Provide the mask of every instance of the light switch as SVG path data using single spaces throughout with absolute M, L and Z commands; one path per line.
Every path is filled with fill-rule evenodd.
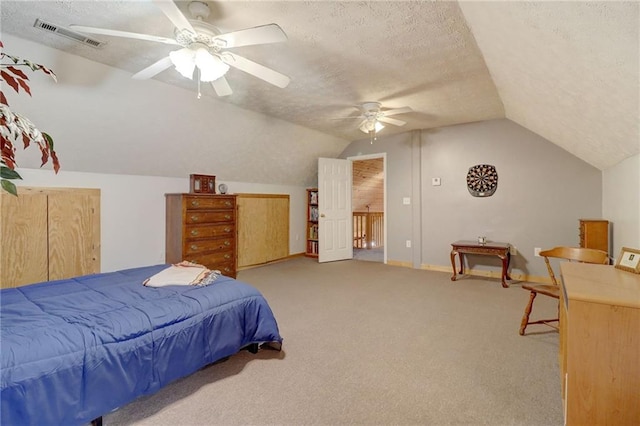
M 403 200 L 403 205 L 410 205 L 410 198 L 408 197 L 404 197 Z
M 439 177 L 435 177 L 433 178 L 432 179 L 432 186 L 439 186 L 441 185 L 441 181 Z

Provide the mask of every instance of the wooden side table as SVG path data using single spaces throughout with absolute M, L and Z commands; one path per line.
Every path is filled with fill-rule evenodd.
M 452 281 L 456 281 L 456 274 L 455 255 L 458 254 L 460 262 L 460 267 L 459 274 L 464 274 L 464 254 L 492 255 L 497 256 L 501 259 L 502 263 L 501 283 L 503 288 L 508 288 L 507 280 L 511 280 L 508 271 L 510 260 L 510 244 L 497 242 L 489 242 L 482 244 L 472 241 L 457 241 L 452 244 L 452 249 L 450 254 L 453 271 Z

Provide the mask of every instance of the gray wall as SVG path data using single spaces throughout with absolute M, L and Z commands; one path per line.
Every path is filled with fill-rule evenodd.
M 512 260 L 511 274 L 547 275 L 543 260 L 534 256 L 534 247 L 549 248 L 556 245 L 578 245 L 578 218 L 600 218 L 602 213 L 602 172 L 541 137 L 506 119 L 502 119 L 422 131 L 419 149 L 413 149 L 414 155 L 420 155 L 419 163 L 412 159 L 411 133 L 381 138 L 372 145 L 366 140 L 354 142 L 342 153 L 341 157 L 387 151 L 388 231 L 388 260 L 410 263 L 415 250 L 421 251 L 421 264 L 433 267 L 450 267 L 449 255 L 451 242 L 462 239 L 473 239 L 481 235 L 493 241 L 509 242 L 518 249 Z M 494 196 L 483 198 L 471 197 L 466 186 L 466 175 L 469 167 L 482 163 L 495 165 L 499 176 L 498 188 Z M 411 200 L 420 205 L 419 224 L 412 220 L 411 206 L 402 205 L 402 198 L 410 196 L 414 188 L 419 188 L 420 200 Z M 493 270 L 499 267 L 498 258 L 470 258 L 472 268 Z M 440 177 L 441 186 L 431 186 L 432 177 Z M 405 248 L 405 240 L 413 240 L 413 248 Z M 411 169 L 418 163 L 419 171 Z

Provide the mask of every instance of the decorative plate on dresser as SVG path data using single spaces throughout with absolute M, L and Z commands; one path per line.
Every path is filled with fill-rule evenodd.
M 236 195 L 188 194 L 166 194 L 166 262 L 174 264 L 186 260 L 203 265 L 211 270 L 219 270 L 224 275 L 235 278 L 237 271 L 236 216 Z

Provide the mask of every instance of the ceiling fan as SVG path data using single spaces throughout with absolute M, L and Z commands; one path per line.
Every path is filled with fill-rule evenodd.
M 233 92 L 225 76 L 230 67 L 238 69 L 283 89 L 291 82 L 287 76 L 227 50 L 236 47 L 280 42 L 287 41 L 287 36 L 278 25 L 273 23 L 222 34 L 217 28 L 205 22 L 210 12 L 208 4 L 200 1 L 193 1 L 187 6 L 193 19 L 187 19 L 173 1 L 161 0 L 151 0 L 169 19 L 175 27 L 173 38 L 70 24 L 76 30 L 86 33 L 137 39 L 173 45 L 182 47 L 144 69 L 133 75 L 133 79 L 148 79 L 173 66 L 185 77 L 192 79 L 195 72 L 198 85 L 198 98 L 200 98 L 200 82 L 210 82 L 218 96 L 228 96 Z
M 394 109 L 382 109 L 380 102 L 365 102 L 358 106 L 362 114 L 353 118 L 363 118 L 358 128 L 362 131 L 373 136 L 385 127 L 382 123 L 391 124 L 397 126 L 403 126 L 407 122 L 389 117 L 395 115 L 414 111 L 409 107 L 405 107 Z

